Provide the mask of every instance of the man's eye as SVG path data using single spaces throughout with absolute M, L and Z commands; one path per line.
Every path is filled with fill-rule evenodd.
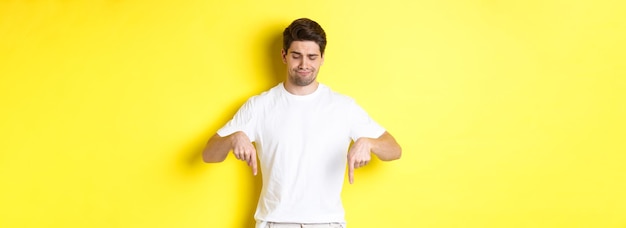
M 300 59 L 302 57 L 299 55 L 293 55 L 292 58 L 296 59 Z
M 317 58 L 315 57 L 309 57 L 310 60 L 315 60 Z

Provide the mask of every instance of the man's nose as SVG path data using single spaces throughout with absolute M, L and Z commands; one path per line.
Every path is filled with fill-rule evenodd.
M 299 63 L 299 67 L 302 68 L 306 68 L 306 67 L 308 63 L 309 62 L 305 59 L 307 58 L 301 58 L 300 62 Z

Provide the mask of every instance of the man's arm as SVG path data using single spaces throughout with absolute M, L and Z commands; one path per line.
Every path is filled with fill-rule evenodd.
M 244 132 L 239 131 L 227 136 L 222 137 L 217 134 L 213 135 L 209 140 L 203 152 L 203 161 L 209 163 L 215 163 L 224 161 L 227 156 L 229 151 L 233 150 L 235 157 L 239 160 L 245 161 L 252 169 L 255 176 L 257 172 L 256 151 L 250 140 Z
M 401 156 L 401 148 L 392 135 L 385 131 L 379 138 L 367 138 L 363 137 L 356 140 L 353 144 L 348 153 L 349 176 L 349 180 L 351 184 L 354 182 L 354 169 L 367 165 L 371 159 L 370 153 L 374 153 L 378 158 L 384 161 L 389 161 L 399 159 Z
M 400 146 L 392 135 L 385 131 L 380 137 L 375 139 L 369 138 L 363 138 L 364 140 L 368 140 L 371 146 L 371 152 L 375 154 L 377 157 L 383 161 L 390 161 L 398 159 L 401 157 L 401 153 L 402 151 Z M 357 140 L 358 141 L 361 139 Z

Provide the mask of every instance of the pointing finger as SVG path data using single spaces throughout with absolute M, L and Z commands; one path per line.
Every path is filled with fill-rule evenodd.
M 252 161 L 251 156 L 252 158 L 251 153 L 245 152 L 247 153 L 244 153 L 243 161 L 245 161 L 250 167 L 251 165 L 251 159 Z
M 353 184 L 354 180 L 354 161 L 350 161 L 348 162 L 349 164 L 349 183 L 352 184 Z
M 256 176 L 257 174 L 257 163 L 256 158 L 257 157 L 253 156 L 251 162 L 252 172 L 253 170 L 253 175 Z

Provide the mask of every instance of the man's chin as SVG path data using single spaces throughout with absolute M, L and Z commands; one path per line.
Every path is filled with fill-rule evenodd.
M 298 86 L 307 86 L 311 84 L 315 81 L 315 76 L 314 78 L 308 79 L 296 78 L 292 80 L 293 83 Z

